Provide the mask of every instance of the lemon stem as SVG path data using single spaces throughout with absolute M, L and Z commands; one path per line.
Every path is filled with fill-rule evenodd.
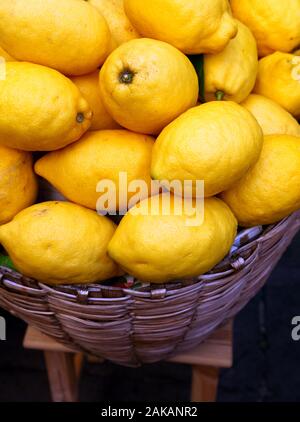
M 131 70 L 127 69 L 120 73 L 119 79 L 121 83 L 127 84 L 131 84 L 133 80 L 134 76 L 134 74 Z
M 226 94 L 222 91 L 217 91 L 215 94 L 215 96 L 217 100 L 218 101 L 222 101 L 225 95 Z
M 78 113 L 76 117 L 76 121 L 79 123 L 83 123 L 83 122 L 85 119 L 85 117 L 83 113 Z

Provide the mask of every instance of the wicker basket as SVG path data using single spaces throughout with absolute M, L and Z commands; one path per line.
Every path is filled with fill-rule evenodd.
M 162 286 L 148 285 L 136 290 L 112 287 L 105 285 L 50 287 L 24 277 L 17 273 L 6 268 L 0 267 L 0 306 L 52 337 L 75 350 L 90 353 L 127 366 L 137 366 L 143 363 L 156 362 L 195 347 L 209 335 L 214 329 L 239 312 L 264 284 L 278 261 L 290 243 L 300 227 L 300 211 L 273 226 L 267 227 L 258 238 L 243 246 L 220 264 L 211 272 L 196 279 L 183 281 Z

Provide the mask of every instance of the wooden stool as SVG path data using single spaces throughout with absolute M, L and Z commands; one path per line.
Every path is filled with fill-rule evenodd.
M 215 401 L 217 392 L 219 373 L 219 368 L 227 368 L 232 366 L 232 321 L 215 331 L 210 337 L 194 350 L 178 355 L 168 360 L 170 362 L 188 364 L 192 366 L 192 377 L 191 400 L 194 402 L 208 402 Z M 83 355 L 58 343 L 35 329 L 29 326 L 26 332 L 23 344 L 25 348 L 30 349 L 40 350 L 44 352 L 51 394 L 53 402 L 76 402 L 78 399 L 78 387 L 83 359 Z M 91 361 L 97 362 L 101 362 L 101 359 L 91 357 Z

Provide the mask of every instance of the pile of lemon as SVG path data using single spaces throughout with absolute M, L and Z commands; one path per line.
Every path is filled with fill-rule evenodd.
M 8 253 L 16 269 L 26 275 L 50 284 L 94 283 L 126 273 L 146 282 L 161 283 L 202 274 L 210 270 L 229 253 L 239 227 L 273 224 L 300 208 L 300 89 L 300 10 L 300 0 L 188 0 L 10 0 L 0 2 L 0 190 L 0 242 Z M 118 226 L 108 217 L 96 213 L 97 185 L 101 180 L 110 180 L 118 186 L 120 173 L 127 175 L 128 181 L 142 180 L 150 187 L 152 180 L 169 181 L 204 181 L 204 219 L 195 224 L 188 224 L 194 215 L 174 212 L 182 198 L 172 194 L 169 213 L 164 213 L 161 204 L 166 193 L 144 198 L 129 210 Z M 68 200 L 37 203 L 38 175 L 53 185 Z M 156 202 L 155 213 L 147 206 Z M 39 152 L 39 160 L 32 152 Z

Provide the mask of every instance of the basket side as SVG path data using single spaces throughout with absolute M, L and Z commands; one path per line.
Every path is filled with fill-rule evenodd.
M 123 365 L 132 366 L 160 361 L 197 346 L 219 326 L 235 315 L 254 296 L 267 280 L 273 269 L 299 229 L 300 225 L 300 212 L 298 212 L 268 230 L 256 240 L 240 249 L 231 263 L 231 269 L 221 272 L 213 272 L 200 277 L 180 288 L 169 286 L 157 286 L 145 292 L 126 289 L 119 289 L 115 295 L 103 285 L 81 286 L 76 289 L 49 287 L 27 278 L 11 270 L 0 267 L 0 306 L 17 316 L 49 336 L 71 348 L 96 355 Z

